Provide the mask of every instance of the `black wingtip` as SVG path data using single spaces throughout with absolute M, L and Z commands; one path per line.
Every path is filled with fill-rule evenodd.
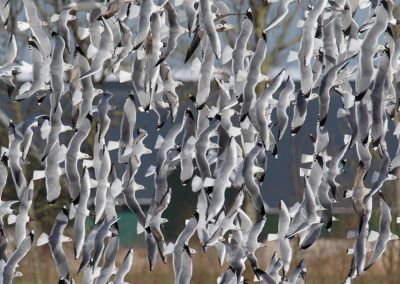
M 86 57 L 86 56 L 83 51 L 80 47 L 80 46 L 76 44 L 75 47 L 74 55 L 80 54 L 81 55 L 85 57 Z
M 253 16 L 251 8 L 248 8 L 246 11 L 246 16 L 252 23 L 253 21 Z
M 301 126 L 297 126 L 297 127 L 291 129 L 291 135 L 293 136 L 297 134 L 301 128 Z
M 193 214 L 193 215 L 195 218 L 197 222 L 199 219 L 199 213 L 196 209 Z
M 364 97 L 366 94 L 367 90 L 364 91 L 356 95 L 355 99 L 356 103 L 357 101 L 361 101 Z

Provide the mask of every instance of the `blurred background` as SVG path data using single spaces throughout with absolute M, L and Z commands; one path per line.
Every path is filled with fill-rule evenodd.
M 357 220 L 350 201 L 341 198 L 344 189 L 351 188 L 358 160 L 354 148 L 346 154 L 345 173 L 336 180 L 342 185 L 338 201 L 334 208 L 334 214 L 340 221 L 335 223 L 330 234 L 323 229 L 322 238 L 304 252 L 295 251 L 291 269 L 303 258 L 307 259 L 307 283 L 340 283 L 345 279 L 350 266 L 351 256 L 346 255 L 346 249 L 354 247 L 354 240 L 346 240 L 346 232 L 356 228 Z M 279 160 L 268 156 L 267 172 L 261 189 L 262 195 L 269 207 L 266 225 L 259 239 L 266 239 L 268 234 L 277 232 L 278 208 L 279 200 L 283 199 L 288 206 L 301 201 L 303 192 L 303 182 L 298 169 L 309 165 L 301 165 L 301 154 L 312 154 L 312 143 L 307 134 L 315 135 L 318 109 L 318 103 L 315 99 L 309 105 L 306 122 L 299 134 L 293 137 L 286 133 L 278 146 Z M 307 9 L 307 1 L 291 4 L 286 20 L 268 33 L 268 52 L 261 71 L 272 79 L 284 66 L 299 87 L 298 63 L 285 64 L 289 50 L 298 50 L 302 29 L 295 27 Z M 173 283 L 171 260 L 165 265 L 159 260 L 154 272 L 149 271 L 143 235 L 136 235 L 136 217 L 124 206 L 118 206 L 118 214 L 122 249 L 119 253 L 116 265 L 120 265 L 129 247 L 135 247 L 133 267 L 125 280 L 137 283 Z M 190 184 L 184 187 L 179 180 L 179 166 L 169 177 L 169 186 L 173 189 L 171 202 L 164 214 L 169 221 L 163 229 L 166 239 L 173 242 L 184 227 L 184 221 L 192 215 L 197 199 L 197 193 L 192 192 Z M 50 232 L 56 215 L 61 206 L 70 204 L 66 181 L 63 175 L 60 181 L 63 187 L 60 198 L 54 205 L 47 205 L 44 180 L 35 182 L 34 199 L 30 213 L 33 220 L 28 226 L 38 232 Z M 191 71 L 191 62 L 195 55 L 200 57 L 200 50 L 184 65 L 184 57 L 192 39 L 183 35 L 175 52 L 166 59 L 175 80 L 183 81 L 184 86 L 177 89 L 180 100 L 180 111 L 190 104 L 189 95 L 197 92 L 197 75 Z M 15 279 L 15 283 L 56 283 L 58 279 L 48 246 L 33 248 L 20 264 L 25 277 Z M 40 106 L 33 99 L 14 104 L 9 98 L 5 89 L 0 89 L 0 145 L 8 148 L 8 117 L 17 122 L 40 113 L 48 113 L 49 103 L 46 99 Z M 108 75 L 106 65 L 102 73 L 95 76 L 95 87 L 115 94 L 110 103 L 118 108 L 110 113 L 112 121 L 105 141 L 115 141 L 119 139 L 119 129 L 123 106 L 129 91 L 133 89 L 132 83 L 119 83 L 117 77 Z M 399 283 L 399 242 L 390 242 L 384 256 L 363 277 L 355 279 L 354 283 Z M 254 21 L 254 31 L 247 48 L 253 50 L 265 25 L 276 13 L 276 3 L 269 3 L 264 0 L 226 0 L 232 13 L 244 13 L 247 8 L 252 8 Z M 228 266 L 219 266 L 214 248 L 204 254 L 195 235 L 190 244 L 198 250 L 192 257 L 194 269 L 191 283 L 214 283 Z M 10 1 L 10 17 L 8 29 L 0 28 L 0 62 L 6 50 L 10 32 L 15 34 L 18 46 L 18 60 L 30 62 L 26 32 L 19 31 L 17 22 L 26 20 L 22 1 Z M 135 193 L 145 211 L 154 192 L 153 177 L 146 177 L 145 172 L 150 165 L 155 164 L 157 151 L 150 155 L 142 156 L 142 165 L 136 176 L 136 182 L 145 186 L 146 190 Z M 158 131 L 156 130 L 157 118 L 154 112 L 138 113 L 136 126 L 147 130 L 149 135 L 144 142 L 148 148 L 153 148 L 159 134 L 164 138 L 171 125 L 169 121 Z M 343 144 L 343 137 L 349 130 L 344 120 L 336 118 L 336 113 L 331 113 L 327 125 L 330 135 L 328 154 L 333 155 Z M 44 28 L 49 34 L 58 27 L 50 21 L 51 15 L 60 13 L 70 1 L 62 0 L 47 1 L 35 0 L 40 18 L 47 23 Z M 30 180 L 34 169 L 43 169 L 38 160 L 44 144 L 39 138 L 40 130 L 36 129 L 28 161 L 24 166 L 25 175 Z M 400 180 L 387 181 L 383 189 L 390 203 L 394 220 L 399 215 L 400 193 Z M 223 50 L 226 44 L 233 48 L 243 19 L 243 15 L 235 15 L 227 18 L 227 23 L 234 25 L 234 29 L 219 34 Z M 70 13 L 77 15 L 77 20 L 70 22 L 71 43 L 76 42 L 86 52 L 88 41 L 79 39 L 77 26 L 88 26 L 85 14 L 79 11 Z M 274 240 L 256 252 L 262 268 L 266 267 L 274 251 L 279 248 Z M 71 126 L 72 111 L 69 94 L 62 96 L 64 114 L 63 123 Z M 76 273 L 79 262 L 72 259 L 73 243 L 65 243 L 65 251 L 69 253 L 72 276 Z M 16 195 L 10 175 L 8 185 L 4 190 L 2 200 L 16 199 Z M 392 134 L 386 136 L 390 157 L 396 152 L 398 141 Z M 332 89 L 330 111 L 336 111 L 341 103 L 340 97 Z M 94 131 L 92 132 L 80 151 L 92 154 Z M 379 210 L 374 212 L 370 223 L 371 229 L 379 231 Z M 17 95 L 19 86 L 31 78 L 19 74 L 14 80 Z M 373 159 L 372 169 L 379 170 L 380 158 L 372 149 Z M 130 55 L 120 66 L 129 73 L 132 59 Z M 367 10 L 357 11 L 356 18 L 363 22 L 368 14 Z M 67 144 L 73 133 L 62 133 L 59 141 Z M 244 275 L 251 284 L 253 275 L 249 266 Z M 370 170 L 365 181 L 366 187 L 370 187 L 373 170 Z M 393 130 L 398 121 L 398 112 L 388 126 Z M 216 100 L 216 87 L 213 81 L 210 100 Z M 392 233 L 400 234 L 400 225 L 392 224 Z M 256 218 L 251 205 L 245 209 L 251 218 Z M 120 178 L 124 169 L 124 165 L 115 165 Z M 64 62 L 72 62 L 72 54 L 65 53 Z M 71 222 L 66 231 L 66 235 L 73 235 Z M 112 161 L 117 162 L 117 151 L 111 153 Z M 234 189 L 227 189 L 227 196 L 234 196 Z M 135 24 L 135 20 L 130 20 L 126 23 L 132 28 Z M 88 230 L 92 225 L 92 220 L 87 220 Z M 177 121 L 182 120 L 182 113 L 178 113 Z M 214 62 L 217 67 L 224 68 L 219 62 Z M 400 31 L 400 27 L 396 27 L 395 36 Z M 290 119 L 293 113 L 291 108 L 288 112 Z M 397 4 L 394 15 L 398 15 Z M 272 120 L 277 119 L 274 111 Z M 228 81 L 224 75 L 217 75 Z M 293 239 L 293 249 L 297 240 Z M 278 128 L 273 129 L 275 136 Z M 183 139 L 179 135 L 176 141 Z M 10 230 L 13 226 L 5 226 Z

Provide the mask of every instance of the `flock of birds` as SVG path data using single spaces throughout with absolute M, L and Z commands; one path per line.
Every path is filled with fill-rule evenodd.
M 286 19 L 292 0 L 275 1 L 275 15 L 267 24 L 254 50 L 247 50 L 247 43 L 253 32 L 253 16 L 250 8 L 244 13 L 239 34 L 233 47 L 226 46 L 222 49 L 219 34 L 233 28 L 225 21 L 233 14 L 222 0 L 177 0 L 173 3 L 160 0 L 157 5 L 151 0 L 115 0 L 104 3 L 88 1 L 72 2 L 60 14 L 51 16 L 53 32 L 48 36 L 33 0 L 23 0 L 27 22 L 18 21 L 18 28 L 30 35 L 28 43 L 32 64 L 32 80 L 22 85 L 16 95 L 13 81 L 16 74 L 27 72 L 24 64 L 16 60 L 18 50 L 15 36 L 11 33 L 7 52 L 1 60 L 0 79 L 14 102 L 33 99 L 40 103 L 48 98 L 50 105 L 48 112 L 19 122 L 9 120 L 9 146 L 2 148 L 0 164 L 0 190 L 5 189 L 9 168 L 18 200 L 0 201 L 0 267 L 2 283 L 9 283 L 23 273 L 15 271 L 19 262 L 33 246 L 35 233 L 27 230 L 35 180 L 44 178 L 49 206 L 57 200 L 61 192 L 60 177 L 64 174 L 71 202 L 69 210 L 64 206 L 57 215 L 50 235 L 41 234 L 35 245 L 49 244 L 60 283 L 74 283 L 62 242 L 73 241 L 75 261 L 82 257 L 77 274 L 84 273 L 82 283 L 122 283 L 133 262 L 133 249 L 129 250 L 119 269 L 114 263 L 120 247 L 116 205 L 126 205 L 137 218 L 136 234 L 144 234 L 150 269 L 154 269 L 159 255 L 165 264 L 171 253 L 175 283 L 189 283 L 192 275 L 190 240 L 196 232 L 205 253 L 215 246 L 220 264 L 229 263 L 228 269 L 217 279 L 218 283 L 244 283 L 243 275 L 248 260 L 257 280 L 263 283 L 305 283 L 306 269 L 303 259 L 289 275 L 292 257 L 291 238 L 298 237 L 300 250 L 307 249 L 318 239 L 324 226 L 329 232 L 335 219 L 331 212 L 341 186 L 335 179 L 342 174 L 346 154 L 354 148 L 359 159 L 352 189 L 344 190 L 344 197 L 352 199 L 359 226 L 346 237 L 355 238 L 354 248 L 347 251 L 353 256 L 346 284 L 371 267 L 384 253 L 388 242 L 398 238 L 390 229 L 392 219 L 389 205 L 381 190 L 386 181 L 395 179 L 394 172 L 400 165 L 400 146 L 392 160 L 389 155 L 385 138 L 397 108 L 396 91 L 400 37 L 392 32 L 397 22 L 393 15 L 394 1 L 321 0 L 310 1 L 304 17 L 297 25 L 302 31 L 300 50 L 288 54 L 288 62 L 298 60 L 301 79 L 297 95 L 293 81 L 284 68 L 272 79 L 261 73 L 261 65 L 266 56 L 268 32 Z M 268 240 L 279 240 L 279 253 L 274 254 L 266 270 L 260 268 L 255 252 L 265 245 L 257 241 L 266 222 L 267 206 L 259 189 L 265 177 L 268 156 L 278 159 L 278 143 L 288 131 L 289 119 L 286 109 L 294 107 L 289 133 L 296 136 L 306 119 L 308 102 L 314 98 L 320 102 L 315 136 L 311 135 L 314 153 L 301 155 L 304 165 L 298 173 L 304 178 L 303 200 L 289 208 L 280 200 L 278 233 L 268 235 Z M 162 215 L 169 205 L 173 189 L 168 184 L 167 176 L 179 166 L 181 183 L 190 184 L 197 197 L 197 207 L 174 243 L 167 243 L 161 230 L 167 221 Z M 166 60 L 174 51 L 183 35 L 192 39 L 185 61 L 190 60 L 197 49 L 202 49 L 201 58 L 193 59 L 192 70 L 199 73 L 197 93 L 184 111 L 179 108 L 180 99 L 175 90 L 183 85 L 174 80 Z M 126 98 L 120 123 L 120 141 L 111 141 L 106 138 L 111 120 L 108 113 L 115 108 L 109 103 L 114 94 L 94 87 L 92 77 L 105 68 L 123 81 L 132 81 L 133 89 Z M 329 135 L 327 126 L 330 96 L 340 94 L 343 103 L 336 113 L 348 126 L 350 134 L 344 136 L 343 144 L 332 157 L 327 154 Z M 157 163 L 147 170 L 146 176 L 154 175 L 154 193 L 148 211 L 144 212 L 134 193 L 145 188 L 134 180 L 143 155 L 157 153 Z M 159 136 L 153 150 L 144 146 L 147 130 L 136 127 L 136 111 L 157 113 L 159 130 L 170 117 L 172 125 L 165 137 Z M 33 177 L 26 177 L 22 169 L 28 158 L 35 133 L 33 128 L 39 128 L 44 147 L 39 158 L 45 169 L 33 171 Z M 77 19 L 70 11 L 87 10 L 87 26 L 79 26 L 78 33 L 81 40 L 89 43 L 86 54 L 79 45 L 71 46 L 69 22 Z M 380 170 L 372 174 L 372 188 L 365 188 L 364 181 L 372 162 L 370 146 L 379 154 Z M 380 217 L 379 232 L 371 231 L 368 225 L 372 212 L 373 196 L 379 196 Z M 70 95 L 73 114 L 70 125 L 64 125 L 61 97 Z M 80 152 L 92 129 L 93 117 L 95 121 L 93 156 Z M 257 212 L 257 219 L 254 223 L 242 208 L 246 193 Z M 10 225 L 15 223 L 14 246 L 8 243 L 3 220 L 6 214 Z M 8 12 L 9 1 L 1 0 L 1 18 L 5 27 L 9 24 Z M 355 22 L 354 15 L 358 9 L 369 9 L 368 18 L 361 24 Z M 59 137 L 65 131 L 75 131 L 67 145 L 61 144 Z M 229 209 L 225 201 L 225 190 L 235 191 L 235 198 Z M 212 104 L 210 97 L 212 80 L 217 87 L 217 102 Z M 85 223 L 89 215 L 94 215 L 94 227 L 87 233 Z M 68 223 L 73 224 L 73 238 L 62 235 Z M 125 172 L 119 177 L 114 167 L 118 163 L 126 166 Z M 367 263 L 367 241 L 376 244 Z M 71 65 L 63 61 L 65 53 L 74 53 Z M 118 150 L 118 161 L 112 161 L 109 154 L 114 150 Z M 123 71 L 122 62 L 131 63 L 131 72 Z M 136 30 L 128 26 L 127 21 L 136 18 Z M 255 91 L 260 83 L 266 85 L 259 95 Z M 400 129 L 398 124 L 392 133 L 399 139 Z M 276 108 L 277 123 L 270 120 Z M 70 81 L 66 82 L 65 71 L 71 72 Z M 14 203 L 19 203 L 17 211 L 10 209 Z M 276 137 L 272 130 L 275 125 L 279 129 Z M 355 77 L 355 89 L 349 84 Z M 182 132 L 182 140 L 175 141 Z

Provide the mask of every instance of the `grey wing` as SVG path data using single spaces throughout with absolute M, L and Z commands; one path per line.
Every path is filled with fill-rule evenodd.
M 67 257 L 62 247 L 61 241 L 60 239 L 60 243 L 56 247 L 52 249 L 52 253 L 54 261 L 55 261 L 56 267 L 57 272 L 60 278 L 69 278 L 69 266 Z
M 3 65 L 7 64 L 8 63 L 12 63 L 15 59 L 17 55 L 17 46 L 15 36 L 14 34 L 11 34 L 10 39 L 8 44 L 8 48 L 4 57 Z M 3 10 L 3 9 L 4 8 L 0 9 Z
M 221 47 L 218 35 L 213 21 L 211 12 L 210 1 L 208 0 L 200 0 L 201 13 L 202 13 L 204 18 L 203 20 L 205 29 L 211 43 L 212 48 L 217 59 L 220 59 L 221 55 Z
M 157 242 L 152 233 L 149 227 L 145 231 L 145 240 L 148 254 L 148 258 L 151 272 L 155 267 L 157 258 Z
M 312 245 L 318 238 L 320 235 L 323 224 L 324 223 L 314 223 L 316 224 L 312 224 L 310 228 L 307 236 L 301 246 L 301 249 L 306 249 Z
M 107 246 L 104 253 L 103 262 L 102 267 L 100 271 L 100 275 L 96 282 L 99 281 L 99 283 L 107 283 L 115 268 L 116 255 L 117 255 L 119 248 L 119 236 L 117 235 L 109 239 Z
M 134 253 L 133 248 L 130 248 L 127 253 L 123 261 L 116 274 L 115 273 L 114 284 L 121 284 L 124 282 L 124 278 L 131 268 L 133 260 Z

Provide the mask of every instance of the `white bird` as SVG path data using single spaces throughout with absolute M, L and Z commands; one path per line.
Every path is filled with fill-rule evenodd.
M 32 203 L 33 196 L 34 184 L 33 180 L 31 180 L 27 188 L 23 192 L 15 222 L 15 235 L 14 240 L 16 248 L 17 247 L 22 243 L 26 235 L 26 223 L 29 222 L 29 217 L 28 213 Z
M 32 229 L 30 232 L 21 243 L 19 247 L 16 249 L 8 260 L 5 266 L 4 265 L 3 275 L 2 279 L 4 284 L 11 284 L 14 277 L 15 268 L 16 268 L 18 264 L 25 256 L 29 251 L 31 248 L 34 237 L 34 232 Z

